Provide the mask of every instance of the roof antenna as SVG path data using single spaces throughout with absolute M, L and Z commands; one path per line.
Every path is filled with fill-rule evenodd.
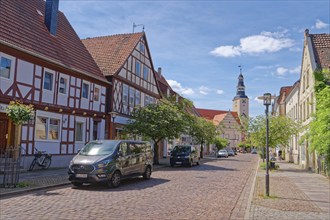
M 144 24 L 138 24 L 138 25 L 133 22 L 133 32 L 134 34 L 134 29 L 139 26 L 142 26 L 143 27 L 142 30 L 144 33 L 144 27 L 145 29 Z

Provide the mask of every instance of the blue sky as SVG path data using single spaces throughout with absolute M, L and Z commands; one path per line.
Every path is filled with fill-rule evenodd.
M 281 87 L 293 85 L 299 78 L 305 29 L 309 29 L 311 34 L 324 33 L 330 34 L 330 0 L 290 0 L 220 1 L 182 1 L 130 1 L 86 0 L 60 0 L 60 10 L 64 13 L 79 36 L 81 38 L 127 33 L 133 33 L 133 23 L 144 25 L 145 30 L 155 69 L 162 66 L 162 73 L 176 92 L 193 101 L 196 107 L 209 109 L 224 110 L 232 109 L 232 100 L 236 94 L 237 78 L 239 74 L 239 65 L 241 65 L 246 88 L 246 93 L 250 100 L 250 116 L 264 114 L 264 106 L 255 98 L 267 92 L 278 94 Z M 142 31 L 142 26 L 137 26 L 135 32 Z

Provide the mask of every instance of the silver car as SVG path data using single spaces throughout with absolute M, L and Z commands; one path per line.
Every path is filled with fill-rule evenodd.
M 150 142 L 123 140 L 97 140 L 89 143 L 74 157 L 70 163 L 68 172 L 69 176 L 69 179 L 74 186 L 79 186 L 85 183 L 94 183 L 105 182 L 110 187 L 115 187 L 119 186 L 121 179 L 124 178 L 136 176 L 143 176 L 144 179 L 148 179 L 151 177 L 153 160 L 153 154 Z
M 219 158 L 223 157 L 228 158 L 228 154 L 227 150 L 223 149 L 222 149 L 218 151 L 217 154 L 217 158 L 218 158 L 221 157 Z

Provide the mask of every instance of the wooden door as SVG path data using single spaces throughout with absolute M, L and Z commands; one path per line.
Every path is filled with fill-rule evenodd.
M 4 114 L 0 114 L 0 153 L 5 151 L 3 150 L 6 148 L 8 135 L 8 121 L 9 123 L 8 119 Z

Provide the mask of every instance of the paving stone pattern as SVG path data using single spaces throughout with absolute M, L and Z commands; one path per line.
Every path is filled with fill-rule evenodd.
M 158 170 L 152 174 L 152 179 L 146 181 L 142 179 L 132 179 L 124 181 L 120 187 L 115 189 L 109 189 L 102 185 L 85 185 L 79 188 L 65 187 L 53 190 L 43 190 L 20 196 L 8 198 L 1 200 L 1 219 L 49 219 L 148 219 L 243 219 L 245 213 L 258 159 L 257 155 L 242 154 L 229 158 L 207 160 L 199 166 L 189 167 L 166 167 Z

